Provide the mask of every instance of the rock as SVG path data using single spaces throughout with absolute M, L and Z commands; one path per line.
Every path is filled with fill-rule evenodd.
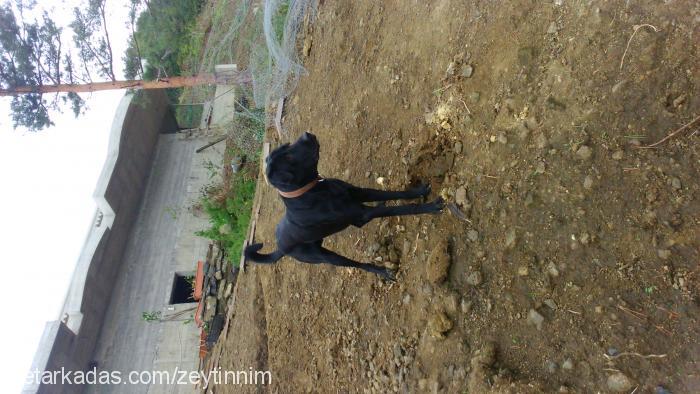
M 385 181 L 385 178 L 383 177 L 377 177 L 375 181 L 376 181 L 376 183 L 380 185 L 384 185 Z
M 543 322 L 544 322 L 544 317 L 534 309 L 530 309 L 528 313 L 528 320 L 527 318 L 528 323 L 536 326 L 537 330 L 541 330 Z
M 654 394 L 671 394 L 671 392 L 667 389 L 664 387 L 660 385 L 657 385 L 654 390 Z
M 372 177 L 371 176 L 371 172 L 369 171 L 368 171 L 365 173 L 365 177 L 368 178 Z
M 471 92 L 470 94 L 469 92 L 468 99 L 473 103 L 477 103 L 480 99 L 480 93 L 478 92 Z
M 630 378 L 621 372 L 618 372 L 609 376 L 607 380 L 607 386 L 612 392 L 619 393 L 627 393 L 633 388 L 633 383 Z
M 464 207 L 468 205 L 466 188 L 463 185 L 456 190 L 455 195 L 455 202 L 460 206 Z
M 404 305 L 408 305 L 411 301 L 411 295 L 407 293 L 408 294 L 405 294 L 402 300 L 402 301 Z
M 529 272 L 529 270 L 527 266 L 523 266 L 519 267 L 517 272 L 518 276 L 528 276 Z
M 676 190 L 680 190 L 682 186 L 679 178 L 674 177 L 672 178 L 671 179 L 671 186 Z
M 555 300 L 549 299 L 547 299 L 542 302 L 549 307 L 549 308 L 553 310 L 557 310 L 557 304 L 553 301 Z
M 660 249 L 658 250 L 657 251 L 658 257 L 662 259 L 663 260 L 668 260 L 671 256 L 671 251 L 667 249 Z
M 218 230 L 220 234 L 225 235 L 230 234 L 232 230 L 230 224 L 226 223 L 220 226 Z
M 442 311 L 437 311 L 431 318 L 428 323 L 428 329 L 429 333 L 433 338 L 440 339 L 445 339 L 446 335 L 445 334 L 452 329 L 453 323 L 446 314 Z
M 553 262 L 549 262 L 547 266 L 547 271 L 550 276 L 554 277 L 558 277 L 559 275 L 559 271 L 557 268 L 555 263 Z
M 470 312 L 472 307 L 472 302 L 464 298 L 461 300 L 460 307 L 462 313 L 466 314 Z
M 456 154 L 461 154 L 462 152 L 463 146 L 461 141 L 456 141 L 454 144 L 453 149 Z
M 221 281 L 223 279 L 223 275 L 222 271 L 216 271 L 214 275 L 214 276 L 217 281 Z
M 233 285 L 233 283 L 228 283 L 226 286 L 224 293 L 224 298 L 229 298 L 232 293 Z
M 673 100 L 673 106 L 677 108 L 681 106 L 681 105 L 685 103 L 687 96 L 686 94 L 683 94 Z
M 516 240 L 516 236 L 515 229 L 511 228 L 506 232 L 505 241 L 505 245 L 506 249 L 511 249 L 515 246 Z
M 612 159 L 618 161 L 623 159 L 624 154 L 622 150 L 617 150 L 619 151 L 615 151 L 612 155 Z
M 580 159 L 584 160 L 588 160 L 591 158 L 592 154 L 593 153 L 591 148 L 585 145 L 582 145 L 576 152 L 576 154 Z
M 310 55 L 310 51 L 313 43 L 313 39 L 311 35 L 307 35 L 304 39 L 303 46 L 303 53 L 306 58 Z
M 220 300 L 224 297 L 225 291 L 225 290 L 227 283 L 226 279 L 222 279 L 219 284 L 219 289 L 223 290 L 217 293 L 217 299 Z
M 551 22 L 547 30 L 547 34 L 553 34 L 557 33 L 558 29 L 557 28 L 556 22 Z
M 562 369 L 567 370 L 572 370 L 573 368 L 573 363 L 571 359 L 566 359 L 562 364 Z
M 204 322 L 205 321 L 211 321 L 211 320 L 214 316 L 216 312 L 217 300 L 215 296 L 208 296 L 205 300 L 205 309 L 203 317 Z
M 545 173 L 546 169 L 546 166 L 544 162 L 543 161 L 539 161 L 535 169 L 535 173 L 537 174 L 541 174 Z
M 615 356 L 619 354 L 619 350 L 613 347 L 611 347 L 607 349 L 607 354 L 610 356 Z
M 558 366 L 556 363 L 556 362 L 551 361 L 547 361 L 545 366 L 548 373 L 553 374 L 557 372 Z
M 459 305 L 459 295 L 455 293 L 453 293 L 444 298 L 445 309 L 448 313 L 453 314 L 457 313 Z
M 367 251 L 367 255 L 372 256 L 373 256 L 378 252 L 381 247 L 381 246 L 378 242 L 374 242 L 368 247 Z
M 430 282 L 434 284 L 440 284 L 447 278 L 450 264 L 450 259 L 447 240 L 444 239 L 439 242 L 430 254 L 427 265 L 427 277 Z
M 482 283 L 483 279 L 482 275 L 480 271 L 475 271 L 471 273 L 467 277 L 466 281 L 469 285 L 474 286 L 478 286 Z
M 470 242 L 474 242 L 478 241 L 478 238 L 479 234 L 476 230 L 472 229 L 469 229 L 467 233 L 467 238 Z
M 461 71 L 461 76 L 466 78 L 470 78 L 472 76 L 473 72 L 473 66 L 469 64 L 466 64 L 462 66 Z
M 499 134 L 497 137 L 497 141 L 502 144 L 507 144 L 508 140 L 505 134 L 503 133 L 499 133 Z
M 455 69 L 457 65 L 456 62 L 452 61 L 453 62 L 450 62 L 447 68 L 446 73 L 447 76 L 451 76 L 455 74 Z

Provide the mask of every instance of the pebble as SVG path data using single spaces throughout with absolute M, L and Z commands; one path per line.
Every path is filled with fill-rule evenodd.
M 592 154 L 592 150 L 589 146 L 583 145 L 578 149 L 576 153 L 579 158 L 583 160 L 587 160 L 591 158 Z
M 546 369 L 550 374 L 554 374 L 557 370 L 558 369 L 558 365 L 554 362 L 552 361 L 548 361 L 546 364 Z
M 612 154 L 612 159 L 618 161 L 623 159 L 624 154 L 622 150 L 618 150 Z
M 477 103 L 480 99 L 480 93 L 478 92 L 471 92 L 470 94 L 469 92 L 468 99 L 473 103 Z
M 679 178 L 674 177 L 672 178 L 671 179 L 671 186 L 676 190 L 680 190 L 682 186 Z
M 453 322 L 449 318 L 443 311 L 439 311 L 433 315 L 428 324 L 429 333 L 433 337 L 437 339 L 443 339 L 447 336 L 444 335 L 453 328 Z
M 558 29 L 557 28 L 556 22 L 551 22 L 547 30 L 548 35 L 549 34 L 553 34 L 557 33 Z
M 464 298 L 461 301 L 461 305 L 460 305 L 462 313 L 464 313 L 465 314 L 470 312 L 472 307 L 472 302 Z
M 501 133 L 500 133 L 497 138 L 497 141 L 502 144 L 507 144 L 508 140 L 505 134 Z
M 535 171 L 536 174 L 542 174 L 545 172 L 546 168 L 545 162 L 541 161 L 537 164 Z
M 589 175 L 587 175 L 584 179 L 583 185 L 585 189 L 591 189 L 593 185 L 593 178 Z
M 406 294 L 403 298 L 402 302 L 403 302 L 404 305 L 408 305 L 411 301 L 411 296 L 410 294 Z
M 621 372 L 617 372 L 609 376 L 607 380 L 607 386 L 612 392 L 621 393 L 627 393 L 633 388 L 633 383 L 630 378 Z
M 549 262 L 547 266 L 547 271 L 550 276 L 554 277 L 558 277 L 559 275 L 559 271 L 556 266 L 554 262 Z
M 467 205 L 468 204 L 467 197 L 467 192 L 465 188 L 466 187 L 461 186 L 456 190 L 455 195 L 455 201 L 458 205 L 463 207 Z
M 667 249 L 661 249 L 657 250 L 658 257 L 662 259 L 662 260 L 666 260 L 670 258 L 671 256 L 671 251 Z
M 461 141 L 456 141 L 453 148 L 455 153 L 457 154 L 461 154 L 463 146 Z
M 519 267 L 517 272 L 518 276 L 526 276 L 529 274 L 529 270 L 527 266 L 523 266 Z
M 482 275 L 480 271 L 475 271 L 470 274 L 469 275 L 466 280 L 468 284 L 474 286 L 478 286 L 482 283 L 483 279 Z
M 566 359 L 562 364 L 562 369 L 567 370 L 572 370 L 573 368 L 573 363 L 571 359 Z
M 533 309 L 530 309 L 528 313 L 528 323 L 529 323 L 536 326 L 537 330 L 541 330 L 543 322 L 544 322 L 544 318 L 540 313 Z
M 466 78 L 470 78 L 472 76 L 473 72 L 473 66 L 469 64 L 465 64 L 467 65 L 463 65 L 461 71 L 461 76 Z
M 214 275 L 214 276 L 217 281 L 221 281 L 223 278 L 223 273 L 220 271 L 216 271 Z
M 507 249 L 511 249 L 515 246 L 516 240 L 516 235 L 515 230 L 511 228 L 506 233 L 505 242 L 505 246 Z
M 557 310 L 558 307 L 554 300 L 550 299 L 547 299 L 543 301 L 543 303 L 553 310 Z
M 469 229 L 467 233 L 467 239 L 471 242 L 475 242 L 479 239 L 478 238 L 479 235 L 477 231 L 473 229 Z

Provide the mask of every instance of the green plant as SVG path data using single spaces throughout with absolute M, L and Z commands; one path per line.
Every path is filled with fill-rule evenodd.
M 143 312 L 142 313 L 142 319 L 147 322 L 156 322 L 160 321 L 161 317 L 161 312 L 159 311 L 145 311 Z
M 196 235 L 220 242 L 222 246 L 226 251 L 230 263 L 237 266 L 242 249 L 242 245 L 246 238 L 250 219 L 256 183 L 254 179 L 245 176 L 245 174 L 240 174 L 232 179 L 231 191 L 223 204 L 218 204 L 206 197 L 202 200 L 202 205 L 207 213 L 211 225 L 209 229 L 197 232 Z

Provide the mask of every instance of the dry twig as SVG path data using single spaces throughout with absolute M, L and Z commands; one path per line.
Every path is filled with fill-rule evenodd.
M 663 358 L 667 357 L 667 354 L 652 354 L 644 355 L 639 353 L 633 352 L 623 352 L 613 355 L 604 354 L 604 357 L 609 360 L 611 360 L 624 356 L 634 356 L 643 358 L 647 359 L 654 358 Z
M 658 32 L 658 30 L 655 26 L 648 24 L 642 24 L 640 25 L 635 25 L 633 26 L 633 30 L 634 30 L 627 43 L 627 45 L 622 57 L 620 65 L 620 70 L 622 70 L 625 57 L 628 50 L 631 42 L 633 38 L 636 34 L 639 29 L 643 27 L 648 27 L 653 28 L 654 32 Z
M 644 146 L 640 146 L 639 149 L 645 149 L 652 148 L 664 142 L 679 133 L 686 129 L 700 120 L 700 116 L 699 116 L 694 119 L 688 123 L 669 134 L 665 137 L 658 141 L 652 144 Z

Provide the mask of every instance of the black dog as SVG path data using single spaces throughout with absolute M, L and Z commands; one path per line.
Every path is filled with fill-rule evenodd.
M 289 255 L 300 261 L 313 264 L 328 263 L 337 266 L 358 268 L 377 274 L 386 279 L 394 281 L 394 273 L 388 269 L 370 264 L 361 264 L 322 247 L 323 238 L 340 231 L 351 225 L 361 227 L 375 218 L 391 216 L 438 213 L 443 209 L 444 203 L 441 197 L 430 203 L 420 204 L 412 204 L 388 207 L 383 205 L 373 207 L 364 205 L 363 202 L 411 199 L 427 196 L 430 192 L 430 187 L 424 185 L 404 191 L 384 191 L 357 187 L 337 179 L 321 179 L 317 171 L 319 156 L 319 143 L 314 135 L 306 132 L 293 144 L 286 144 L 272 151 L 266 160 L 266 175 L 269 181 L 280 193 L 286 208 L 286 214 L 276 228 L 277 250 L 270 254 L 261 254 L 257 252 L 263 247 L 260 243 L 248 246 L 245 250 L 246 258 L 259 263 L 273 264 L 285 255 Z

